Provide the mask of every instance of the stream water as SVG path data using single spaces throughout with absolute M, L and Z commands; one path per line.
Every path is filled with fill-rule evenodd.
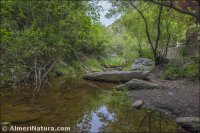
M 61 77 L 56 79 L 51 82 L 52 87 L 48 86 L 44 86 L 39 94 L 34 98 L 32 98 L 32 91 L 30 86 L 24 86 L 13 89 L 2 89 L 1 94 L 1 122 L 11 122 L 10 126 L 11 125 L 24 126 L 49 126 L 58 127 L 62 126 L 66 127 L 70 127 L 70 131 L 77 132 L 81 131 L 88 132 L 100 132 L 98 131 L 114 132 L 177 132 L 177 125 L 169 117 L 162 113 L 157 111 L 153 111 L 146 108 L 143 108 L 138 110 L 131 107 L 131 103 L 126 95 L 127 91 L 117 91 L 112 88 L 116 85 L 115 84 L 90 81 L 83 80 L 79 78 L 74 78 L 68 79 Z

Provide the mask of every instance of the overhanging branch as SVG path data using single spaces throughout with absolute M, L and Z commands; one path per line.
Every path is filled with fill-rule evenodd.
M 186 14 L 191 16 L 197 19 L 199 23 L 200 21 L 200 15 L 199 12 L 200 12 L 199 10 L 197 14 L 187 11 L 186 11 L 174 6 L 173 0 L 170 0 L 169 4 L 164 4 L 166 3 L 159 2 L 152 0 L 143 0 L 149 2 L 150 2 L 154 4 L 160 5 L 166 7 L 168 7 L 177 11 L 183 14 Z

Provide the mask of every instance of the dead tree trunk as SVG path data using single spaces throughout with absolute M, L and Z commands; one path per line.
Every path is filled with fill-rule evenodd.
M 41 64 L 40 66 L 36 57 L 35 58 L 35 63 L 34 61 L 35 67 L 34 65 L 35 79 L 35 87 L 33 91 L 33 96 L 40 91 L 41 86 L 44 81 L 44 80 L 47 76 L 47 75 L 51 70 L 55 62 L 56 61 L 50 61 L 52 62 L 48 63 L 41 67 Z

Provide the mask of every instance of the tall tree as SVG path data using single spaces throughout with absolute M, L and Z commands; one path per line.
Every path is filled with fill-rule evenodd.
M 131 5 L 132 5 L 142 17 L 145 23 L 146 34 L 148 39 L 148 41 L 150 45 L 154 56 L 155 64 L 155 65 L 159 65 L 163 63 L 165 60 L 164 56 L 159 54 L 158 47 L 160 39 L 161 31 L 161 19 L 163 8 L 163 6 L 160 6 L 159 12 L 157 20 L 157 35 L 155 43 L 153 43 L 153 42 L 150 35 L 149 29 L 149 25 L 147 20 L 143 13 L 136 7 L 132 0 L 129 0 Z M 170 39 L 170 36 L 169 37 Z

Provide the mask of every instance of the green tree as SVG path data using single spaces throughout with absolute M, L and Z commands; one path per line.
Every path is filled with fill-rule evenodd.
M 21 0 L 15 1 L 2 0 L 1 3 L 1 64 L 1 80 L 7 82 L 13 82 L 24 81 L 25 78 L 29 80 L 30 79 L 35 81 L 36 86 L 35 90 L 39 91 L 42 81 L 47 81 L 47 75 L 52 70 L 54 65 L 62 61 L 69 63 L 73 62 L 73 60 L 77 60 L 75 54 L 78 52 L 82 52 L 88 55 L 95 55 L 102 52 L 104 48 L 103 46 L 104 40 L 102 30 L 98 20 L 99 16 L 98 11 L 92 2 L 86 1 L 69 1 L 63 0 L 37 1 L 29 0 L 25 1 Z
M 185 15 L 180 15 L 180 13 L 171 10 L 167 8 L 162 7 L 162 5 L 157 6 L 157 5 L 140 1 L 136 1 L 128 0 L 126 1 L 111 1 L 113 5 L 113 7 L 110 11 L 108 15 L 108 17 L 114 15 L 112 14 L 121 13 L 125 14 L 123 19 L 122 22 L 127 28 L 135 39 L 139 45 L 138 45 L 140 50 L 141 48 L 141 44 L 142 40 L 148 40 L 147 44 L 149 44 L 153 54 L 156 66 L 161 64 L 166 61 L 165 60 L 169 43 L 174 43 L 183 36 L 186 30 L 187 25 L 190 19 L 190 17 Z M 178 22 L 181 20 L 183 22 Z M 146 34 L 144 37 L 144 33 Z

